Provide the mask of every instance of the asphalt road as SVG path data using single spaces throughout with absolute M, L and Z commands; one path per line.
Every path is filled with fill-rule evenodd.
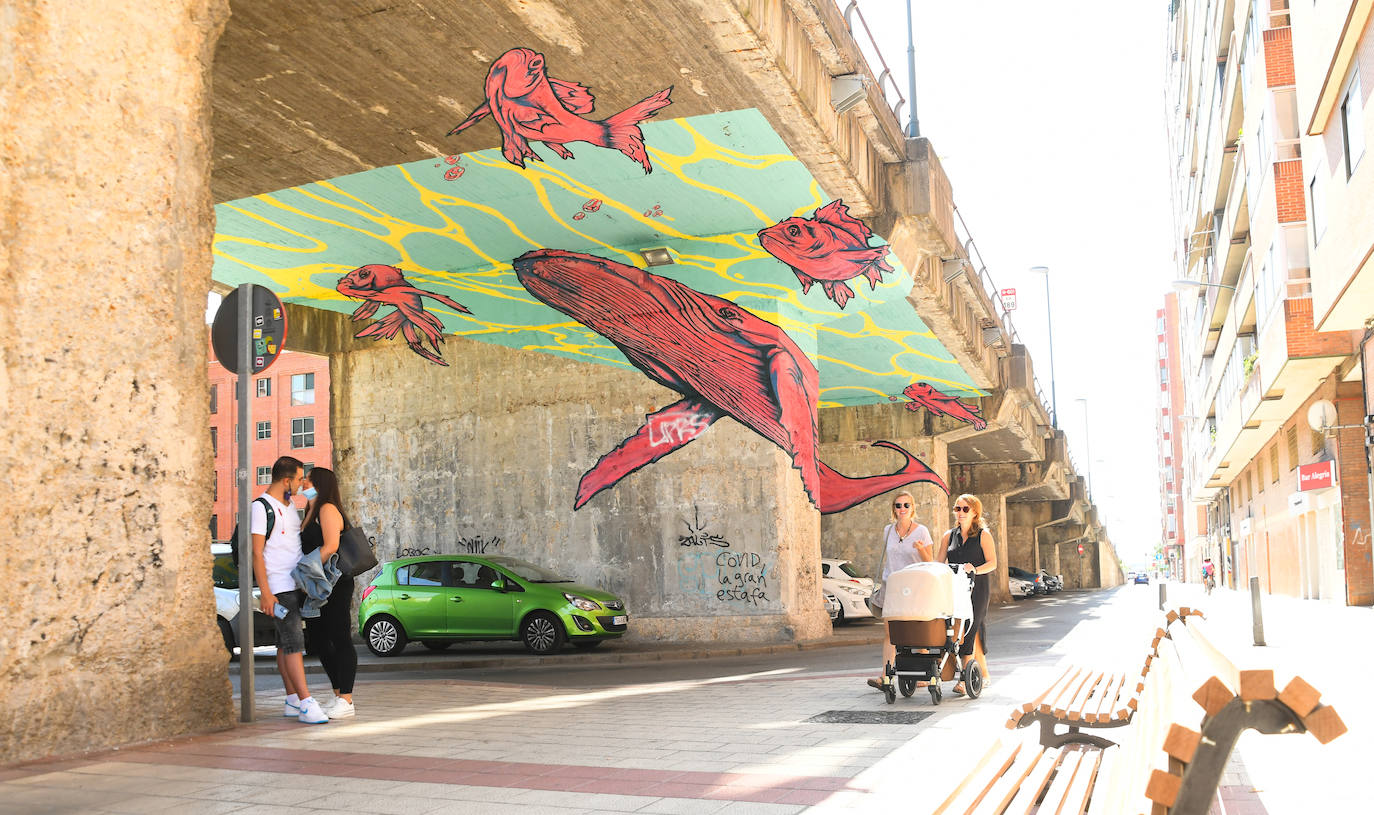
M 523 649 L 517 644 L 474 644 L 453 645 L 444 655 L 456 660 L 468 657 L 491 657 L 491 667 L 434 668 L 432 659 L 424 669 L 406 670 L 403 663 L 396 663 L 397 670 L 358 674 L 359 694 L 372 682 L 433 680 L 437 679 L 510 683 L 541 687 L 582 688 L 627 685 L 683 679 L 702 679 L 780 671 L 792 676 L 852 674 L 858 677 L 877 673 L 880 659 L 879 645 L 869 644 L 735 656 L 716 656 L 664 660 L 649 656 L 641 663 L 628 656 L 626 662 L 587 664 L 549 660 L 520 665 Z M 990 610 L 988 635 L 990 672 L 996 675 L 999 661 L 1020 666 L 1056 663 L 1064 654 L 1051 651 L 1079 623 L 1094 616 L 1096 608 L 1116 592 L 1153 592 L 1153 586 L 1127 586 L 1108 591 L 1068 592 L 1022 600 Z M 267 669 L 272 649 L 259 651 L 254 685 L 259 693 L 281 692 L 280 679 Z M 878 627 L 875 621 L 862 621 L 846 625 L 839 636 L 868 634 Z M 322 674 L 312 673 L 306 679 L 313 687 L 322 688 L 327 681 Z M 233 664 L 229 673 L 237 697 L 240 685 L 237 664 Z M 359 645 L 359 653 L 370 657 L 364 646 Z M 576 652 L 570 649 L 565 654 L 572 657 Z

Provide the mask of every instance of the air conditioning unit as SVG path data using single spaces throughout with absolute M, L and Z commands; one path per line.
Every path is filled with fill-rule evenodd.
M 866 80 L 861 74 L 851 74 L 832 77 L 831 88 L 832 107 L 838 114 L 842 114 L 850 110 L 865 100 L 867 96 Z

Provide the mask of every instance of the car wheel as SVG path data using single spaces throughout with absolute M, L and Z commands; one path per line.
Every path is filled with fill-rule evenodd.
M 521 625 L 520 636 L 523 643 L 530 652 L 541 655 L 556 652 L 562 645 L 566 636 L 558 618 L 545 612 L 537 612 L 528 616 Z
M 427 641 L 422 641 L 422 645 L 427 649 L 431 651 L 438 652 L 445 651 L 453 643 L 446 641 L 425 640 Z
M 835 624 L 841 624 L 845 623 L 845 615 L 844 610 L 842 604 L 832 621 Z
M 593 640 L 573 640 L 573 645 L 578 648 L 584 650 L 590 650 L 596 648 L 602 644 L 605 640 L 595 639 Z
M 227 651 L 231 659 L 234 657 L 235 637 L 232 627 L 224 618 L 217 616 L 218 625 Z
M 379 615 L 369 620 L 364 631 L 364 639 L 369 649 L 376 655 L 382 657 L 391 657 L 399 655 L 404 649 L 408 641 L 405 633 L 400 623 L 392 617 L 384 615 Z

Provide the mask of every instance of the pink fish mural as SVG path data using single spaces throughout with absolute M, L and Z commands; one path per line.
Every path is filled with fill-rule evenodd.
M 805 295 L 818 280 L 827 297 L 843 309 L 855 292 L 844 282 L 860 276 L 867 278 L 872 291 L 882 280 L 882 273 L 894 271 L 886 259 L 890 247 L 867 245 L 873 233 L 865 224 L 849 215 L 847 207 L 838 199 L 816 210 L 812 218 L 790 217 L 757 233 L 762 248 L 776 258 L 791 267 L 799 280 Z
M 336 286 L 336 290 L 345 296 L 366 300 L 352 313 L 352 319 L 356 321 L 373 317 L 382 305 L 393 306 L 395 310 L 355 334 L 356 338 L 375 337 L 390 339 L 401 333 L 410 349 L 425 359 L 443 366 L 448 366 L 438 352 L 444 326 L 439 318 L 425 310 L 421 298 L 429 297 L 462 313 L 471 313 L 467 308 L 447 296 L 415 288 L 408 283 L 399 269 L 390 265 L 374 264 L 356 268 L 344 276 Z M 426 349 L 422 338 L 428 339 L 433 351 Z
M 562 159 L 574 158 L 565 144 L 572 142 L 582 142 L 617 150 L 641 165 L 646 174 L 653 172 L 638 123 L 655 115 L 657 111 L 671 103 L 671 85 L 603 121 L 582 118 L 594 109 L 594 98 L 587 86 L 547 76 L 544 55 L 527 48 L 514 48 L 497 58 L 490 69 L 485 84 L 485 101 L 447 135 L 454 135 L 490 115 L 500 129 L 502 137 L 502 155 L 512 164 L 524 168 L 526 159 L 543 161 L 532 149 L 530 142 L 542 142 Z
M 943 394 L 925 382 L 913 383 L 903 390 L 903 394 L 913 401 L 904 404 L 908 410 L 916 411 L 924 407 L 934 416 L 945 415 L 973 425 L 976 430 L 986 429 L 987 421 L 979 415 L 980 408 L 963 402 L 953 396 Z

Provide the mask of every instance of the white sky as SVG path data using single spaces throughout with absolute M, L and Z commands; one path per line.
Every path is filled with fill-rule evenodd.
M 956 2 L 913 0 L 920 135 L 929 138 L 952 183 L 955 200 L 998 287 L 1014 287 L 1019 295 L 1014 327 L 1031 350 L 1038 377 L 1048 393 L 1050 377 L 1044 277 L 1028 273 L 1031 266 L 1049 266 L 1058 410 L 1080 469 L 1086 469 L 1091 442 L 1093 493 L 1125 566 L 1143 562 L 1159 539 L 1160 525 L 1154 410 L 1157 402 L 1155 316 L 1174 276 L 1164 102 L 1164 35 L 1168 15 L 1166 2 L 960 0 Z M 860 0 L 859 6 L 879 42 L 879 48 L 906 95 L 907 55 L 905 4 L 899 0 Z M 1085 437 L 1081 397 L 1087 398 L 1090 438 Z

